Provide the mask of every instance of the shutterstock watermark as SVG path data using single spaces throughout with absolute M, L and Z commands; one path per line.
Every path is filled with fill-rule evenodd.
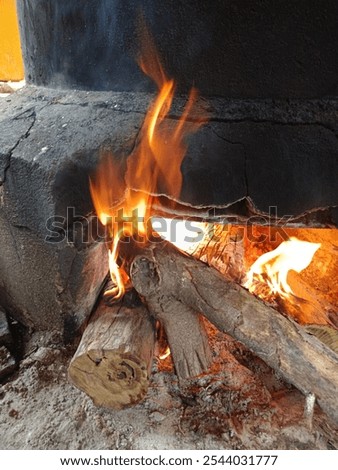
M 54 216 L 47 219 L 45 242 L 50 243 L 64 243 L 84 245 L 103 242 L 111 240 L 118 235 L 121 243 L 128 243 L 131 239 L 138 242 L 162 242 L 166 240 L 175 243 L 179 241 L 189 244 L 197 244 L 203 241 L 207 242 L 211 240 L 215 243 L 223 238 L 223 232 L 229 230 L 229 226 L 237 226 L 236 240 L 229 239 L 228 243 L 234 242 L 239 243 L 245 238 L 250 242 L 261 243 L 268 241 L 274 242 L 280 237 L 281 241 L 288 239 L 289 237 L 285 229 L 292 220 L 292 216 L 286 216 L 278 217 L 276 206 L 271 206 L 268 215 L 255 215 L 245 219 L 235 216 L 218 217 L 210 212 L 207 218 L 199 219 L 177 215 L 172 217 L 150 216 L 145 220 L 137 208 L 131 212 L 121 208 L 112 216 L 106 217 L 104 227 L 96 215 L 86 216 L 77 215 L 75 207 L 67 207 L 67 216 Z M 257 226 L 266 228 L 263 230 L 257 230 Z

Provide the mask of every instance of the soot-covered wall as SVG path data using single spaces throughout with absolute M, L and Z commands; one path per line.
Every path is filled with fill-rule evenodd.
M 27 82 L 40 85 L 99 90 L 130 91 L 151 91 L 151 83 L 140 71 L 135 61 L 139 49 L 138 20 L 142 12 L 159 49 L 168 74 L 176 79 L 180 90 L 184 92 L 193 84 L 206 96 L 216 95 L 231 98 L 315 98 L 338 95 L 338 63 L 337 59 L 338 41 L 338 2 L 334 0 L 165 0 L 17 0 Z

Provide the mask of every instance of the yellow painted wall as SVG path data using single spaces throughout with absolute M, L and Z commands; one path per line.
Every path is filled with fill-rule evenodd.
M 10 81 L 8 80 L 16 81 L 24 79 L 24 70 L 20 42 L 18 24 L 16 9 L 16 4 L 15 0 L 0 0 L 0 81 Z

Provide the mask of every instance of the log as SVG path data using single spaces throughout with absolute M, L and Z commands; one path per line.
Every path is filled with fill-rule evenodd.
M 213 223 L 208 225 L 208 238 L 198 246 L 194 253 L 190 253 L 193 257 L 205 262 L 236 282 L 240 283 L 245 275 L 244 258 L 244 248 L 243 237 L 244 227 L 238 226 L 225 225 Z
M 0 346 L 4 345 L 5 346 L 11 346 L 13 342 L 12 336 L 10 331 L 8 322 L 6 314 L 1 309 L 0 312 Z
M 205 328 L 198 314 L 182 303 L 171 296 L 161 295 L 161 299 L 155 294 L 149 300 L 147 305 L 149 310 L 154 317 L 160 321 L 165 331 L 173 359 L 176 374 L 180 381 L 198 376 L 208 370 L 212 363 L 212 358 L 207 335 Z
M 15 359 L 9 350 L 6 346 L 0 346 L 0 380 L 1 380 L 12 373 L 13 373 L 17 366 L 16 363 Z
M 242 287 L 227 279 L 215 269 L 181 252 L 167 242 L 148 244 L 150 245 L 137 253 L 129 263 L 130 276 L 135 289 L 150 305 L 154 296 L 160 298 L 163 294 L 174 299 L 177 307 L 176 314 L 179 315 L 179 303 L 185 306 L 181 314 L 188 308 L 201 313 L 220 330 L 226 332 L 244 344 L 253 352 L 279 373 L 287 381 L 307 395 L 313 393 L 322 409 L 338 424 L 338 410 L 336 398 L 338 387 L 338 355 L 292 320 L 283 316 L 277 311 L 252 295 Z M 168 339 L 171 333 L 167 331 Z M 185 334 L 189 333 L 188 326 Z
M 145 306 L 131 298 L 132 294 L 128 293 L 119 303 L 109 307 L 102 299 L 93 316 L 90 320 L 85 330 L 77 350 L 70 363 L 68 373 L 70 381 L 78 388 L 90 396 L 95 405 L 115 409 L 121 409 L 139 402 L 146 396 L 155 344 L 155 331 L 154 324 Z
M 150 282 L 149 288 L 151 291 L 151 295 L 146 296 L 147 306 L 151 314 L 158 320 L 159 320 L 165 331 L 173 359 L 176 374 L 180 381 L 198 376 L 208 370 L 212 363 L 212 356 L 208 341 L 208 336 L 199 314 L 194 310 L 177 299 L 175 294 L 169 289 L 168 294 L 164 284 L 161 289 L 157 289 L 158 282 L 154 283 Z M 149 265 L 141 266 L 141 274 L 146 271 Z M 151 279 L 155 273 L 148 273 L 148 277 L 144 278 L 145 282 L 147 278 Z M 139 249 L 138 245 L 133 245 L 135 249 L 132 253 L 137 253 Z M 174 276 L 177 275 L 173 270 L 169 275 Z

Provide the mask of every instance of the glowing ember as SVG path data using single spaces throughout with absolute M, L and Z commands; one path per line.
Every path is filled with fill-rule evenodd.
M 188 119 L 197 97 L 197 91 L 192 89 L 187 103 L 180 119 L 163 122 L 168 115 L 174 95 L 175 85 L 173 80 L 166 78 L 150 35 L 144 29 L 142 41 L 142 47 L 143 53 L 139 63 L 142 70 L 155 81 L 159 89 L 158 95 L 148 110 L 141 132 L 141 139 L 136 149 L 128 158 L 126 163 L 116 161 L 111 154 L 104 154 L 95 174 L 90 180 L 90 190 L 95 209 L 102 224 L 107 227 L 111 240 L 109 248 L 109 265 L 112 281 L 117 286 L 106 293 L 118 299 L 123 295 L 127 276 L 117 263 L 118 259 L 118 244 L 122 236 L 137 236 L 147 234 L 146 223 L 149 219 L 153 202 L 155 198 L 154 194 L 166 194 L 174 199 L 179 196 L 182 184 L 181 164 L 187 149 L 185 140 L 187 135 L 200 127 L 203 120 L 191 122 Z
M 312 260 L 315 253 L 321 245 L 320 243 L 313 243 L 302 241 L 293 237 L 288 240 L 281 243 L 276 249 L 261 256 L 253 263 L 247 275 L 247 279 L 245 286 L 251 292 L 255 292 L 256 282 L 262 282 L 267 284 L 273 294 L 278 294 L 285 298 L 293 294 L 293 292 L 287 281 L 288 273 L 291 269 L 298 273 L 308 267 Z

